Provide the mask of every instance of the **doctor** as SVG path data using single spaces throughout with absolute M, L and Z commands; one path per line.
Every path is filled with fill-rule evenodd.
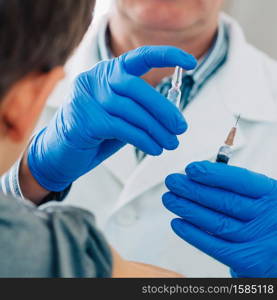
M 166 190 L 163 181 L 169 173 L 181 171 L 183 166 L 194 160 L 212 159 L 225 138 L 237 115 L 242 115 L 232 163 L 266 174 L 272 177 L 277 177 L 277 167 L 272 164 L 277 148 L 274 137 L 277 127 L 276 90 L 277 64 L 264 54 L 248 44 L 239 25 L 232 19 L 219 13 L 223 1 L 197 0 L 156 1 L 150 0 L 116 0 L 111 15 L 101 21 L 97 31 L 90 31 L 79 50 L 67 66 L 67 77 L 52 96 L 41 125 L 46 124 L 56 110 L 55 104 L 63 97 L 72 80 L 78 73 L 91 67 L 100 60 L 107 59 L 144 44 L 169 44 L 177 46 L 195 55 L 200 61 L 198 68 L 193 72 L 186 74 L 183 87 L 183 112 L 189 125 L 188 133 L 180 137 L 180 145 L 177 151 L 164 153 L 161 157 L 151 157 L 131 146 L 124 147 L 121 151 L 72 186 L 67 202 L 89 209 L 97 215 L 99 224 L 105 231 L 110 243 L 127 258 L 154 264 L 180 272 L 190 276 L 229 276 L 229 269 L 188 245 L 173 235 L 168 225 L 172 215 L 165 210 L 160 201 L 161 194 Z M 170 87 L 168 76 L 172 75 L 172 69 L 153 70 L 145 79 L 165 95 Z M 63 199 L 64 193 L 55 193 L 58 200 Z M 17 175 L 17 166 L 7 176 Z M 72 161 L 64 161 L 65 165 Z M 267 149 L 266 156 L 263 149 Z

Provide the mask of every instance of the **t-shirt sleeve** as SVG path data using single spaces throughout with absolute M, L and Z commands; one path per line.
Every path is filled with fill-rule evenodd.
M 56 262 L 56 272 L 59 277 L 93 277 L 104 278 L 111 277 L 112 269 L 112 258 L 111 251 L 104 237 L 96 227 L 93 214 L 79 208 L 69 207 L 63 207 L 53 206 L 45 209 L 43 212 L 47 214 L 49 221 L 49 225 L 52 231 L 54 250 L 54 254 Z
M 0 195 L 0 241 L 1 245 L 0 250 L 0 277 L 37 277 L 41 278 L 50 277 L 58 278 L 61 277 L 65 278 L 84 277 L 92 278 L 97 277 L 102 278 L 111 277 L 112 271 L 112 258 L 111 251 L 105 239 L 96 227 L 93 215 L 85 210 L 73 207 L 61 206 L 57 205 L 43 209 L 39 209 L 28 202 L 24 203 L 24 201 L 6 197 Z

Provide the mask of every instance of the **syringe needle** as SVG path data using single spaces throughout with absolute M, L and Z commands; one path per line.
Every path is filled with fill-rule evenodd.
M 237 128 L 237 126 L 241 117 L 241 115 L 240 113 L 237 119 L 234 127 Z

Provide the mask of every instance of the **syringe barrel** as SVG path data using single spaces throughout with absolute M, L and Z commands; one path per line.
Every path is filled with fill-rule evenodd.
M 220 147 L 219 151 L 217 155 L 216 162 L 220 162 L 223 163 L 228 164 L 229 161 L 232 155 L 232 147 L 228 146 L 229 145 L 225 145 L 221 147 Z

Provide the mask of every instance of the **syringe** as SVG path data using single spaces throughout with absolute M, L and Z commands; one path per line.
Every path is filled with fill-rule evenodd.
M 228 164 L 229 161 L 232 155 L 233 150 L 232 149 L 233 143 L 234 145 L 234 141 L 236 134 L 237 130 L 237 126 L 240 119 L 240 115 L 239 115 L 236 121 L 235 125 L 230 131 L 228 135 L 224 145 L 222 147 L 221 146 L 217 155 L 216 162 L 221 163 Z
M 183 75 L 183 69 L 180 67 L 176 67 L 175 70 L 171 83 L 172 85 L 169 91 L 168 92 L 167 98 L 179 108 L 180 108 L 181 100 L 181 90 Z

